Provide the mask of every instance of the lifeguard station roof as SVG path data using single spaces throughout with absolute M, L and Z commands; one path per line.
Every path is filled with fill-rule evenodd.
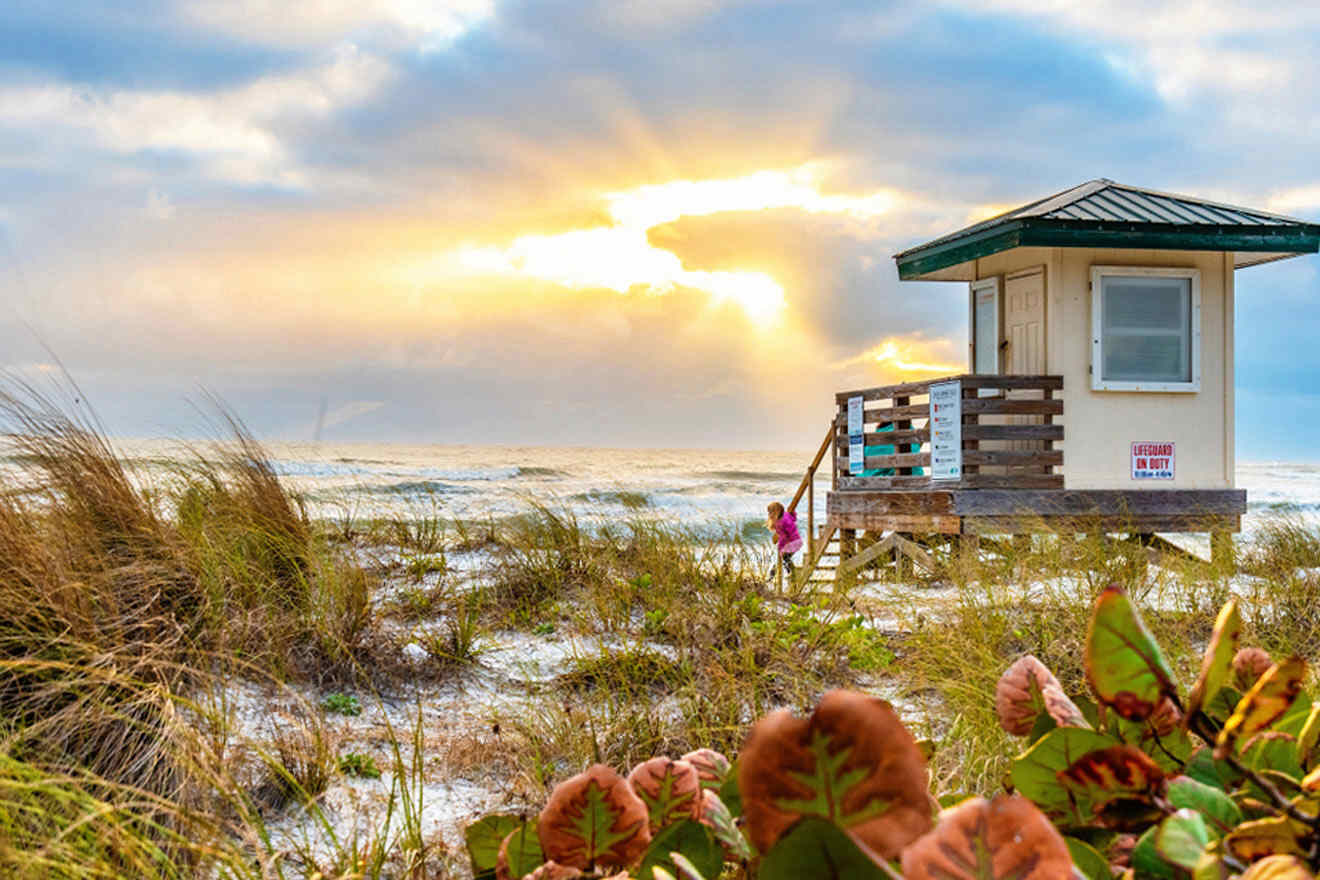
M 974 260 L 1016 247 L 1027 246 L 1189 250 L 1234 252 L 1236 268 L 1320 251 L 1320 225 L 1276 214 L 1120 184 L 1104 178 L 1090 181 L 894 255 L 901 280 L 975 280 Z

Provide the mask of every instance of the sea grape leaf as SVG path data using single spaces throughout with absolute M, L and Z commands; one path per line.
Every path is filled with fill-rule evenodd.
M 930 828 L 934 804 L 927 790 L 926 763 L 912 737 L 887 702 L 860 693 L 838 690 L 826 694 L 809 718 L 797 718 L 785 709 L 769 714 L 753 725 L 738 761 L 738 779 L 746 831 L 751 842 L 763 855 L 800 819 L 813 816 L 833 822 L 885 859 L 896 857 L 902 848 Z
M 1177 721 L 1173 721 L 1161 734 L 1155 723 L 1160 711 L 1158 707 L 1156 713 L 1144 721 L 1137 722 L 1115 717 L 1110 729 L 1123 741 L 1137 746 L 1169 774 L 1181 772 L 1197 746 L 1191 736 Z M 1168 705 L 1166 700 L 1161 700 L 1159 706 Z
M 751 849 L 731 813 L 714 791 L 708 789 L 703 792 L 703 812 L 701 822 L 711 828 L 715 838 L 735 860 L 746 860 L 751 858 Z
M 1113 875 L 1108 862 L 1101 853 L 1089 844 L 1075 837 L 1065 836 L 1064 841 L 1068 849 L 1074 866 L 1079 870 L 1086 880 L 1112 880 Z
M 1258 647 L 1247 647 L 1238 651 L 1232 662 L 1234 677 L 1234 683 L 1238 690 L 1245 692 L 1273 665 L 1273 660 L 1268 652 Z
M 1302 791 L 1311 794 L 1320 792 L 1320 766 L 1310 772 L 1301 780 L 1300 787 Z
M 1236 599 L 1230 599 L 1219 612 L 1205 653 L 1197 680 L 1188 698 L 1186 716 L 1189 721 L 1193 715 L 1207 705 L 1226 683 L 1232 671 L 1232 660 L 1237 652 L 1242 630 L 1242 622 Z
M 1279 730 L 1267 730 L 1256 734 L 1241 747 L 1241 755 L 1242 763 L 1253 770 L 1279 772 L 1295 780 L 1302 775 L 1302 768 L 1297 759 L 1296 738 Z
M 1168 782 L 1166 798 L 1172 806 L 1178 809 L 1188 808 L 1197 810 L 1206 818 L 1208 830 L 1217 839 L 1243 821 L 1244 817 L 1238 805 L 1221 788 L 1201 782 L 1188 776 L 1180 776 Z
M 1160 649 L 1127 595 L 1121 588 L 1111 585 L 1099 594 L 1094 607 L 1086 645 L 1085 663 L 1087 680 L 1100 701 L 1128 720 L 1142 721 L 1149 717 L 1162 697 L 1168 696 L 1176 702 L 1177 696 L 1172 672 Z
M 495 875 L 498 880 L 516 880 L 533 871 L 545 861 L 538 836 L 535 822 L 522 823 L 503 839 L 498 854 Z
M 736 758 L 731 765 L 730 770 L 724 781 L 717 790 L 717 794 L 733 816 L 737 818 L 742 817 L 742 799 L 738 781 L 738 762 Z
M 876 855 L 863 847 L 853 836 L 826 819 L 807 817 L 797 823 L 764 854 L 757 874 L 758 880 L 799 880 L 810 877 L 814 880 L 889 880 Z
M 667 826 L 654 837 L 642 860 L 636 876 L 643 877 L 652 876 L 652 869 L 659 866 L 676 874 L 682 874 L 671 854 L 677 852 L 689 860 L 702 876 L 713 877 L 718 876 L 723 864 L 723 852 L 709 828 L 691 819 L 685 819 Z
M 1302 855 L 1302 851 L 1297 840 L 1297 829 L 1294 823 L 1286 817 L 1280 816 L 1249 821 L 1241 824 L 1223 839 L 1228 852 L 1244 862 L 1249 862 L 1269 855 L 1280 854 Z
M 647 806 L 650 830 L 653 836 L 662 828 L 684 819 L 700 819 L 702 806 L 700 777 L 695 767 L 686 761 L 657 757 L 638 764 L 628 775 L 628 781 L 637 795 Z
M 606 765 L 596 764 L 586 771 L 559 784 L 554 790 L 538 821 L 538 836 L 546 858 L 559 864 L 587 870 L 602 866 L 622 867 L 635 862 L 645 851 L 651 840 L 646 806 L 623 777 Z
M 1251 865 L 1246 872 L 1240 875 L 1239 880 L 1315 880 L 1315 875 L 1311 873 L 1303 861 L 1292 855 L 1277 855 L 1264 858 Z
M 1066 824 L 1085 824 L 1092 814 L 1089 803 L 1079 804 L 1075 802 L 1069 791 L 1060 785 L 1057 774 L 1067 768 L 1087 753 L 1120 744 L 1114 737 L 1088 729 L 1059 727 L 1050 732 L 1014 761 L 1010 773 L 1010 780 L 1015 790 L 1026 796 L 1049 816 Z
M 1300 692 L 1305 674 L 1306 664 L 1302 658 L 1293 656 L 1267 670 L 1243 697 L 1220 731 L 1215 748 L 1216 757 L 1224 757 L 1251 738 L 1254 734 L 1266 728 L 1288 710 Z
M 1033 732 L 1041 712 L 1046 713 L 1057 726 L 1090 727 L 1081 711 L 1067 696 L 1057 679 L 1042 662 L 1032 655 L 1028 654 L 1021 657 L 1005 670 L 996 685 L 995 702 L 1000 725 L 1007 732 L 1017 735 L 1026 735 Z
M 493 877 L 500 848 L 506 836 L 523 823 L 518 816 L 510 814 L 490 814 L 467 826 L 464 831 L 465 844 L 472 864 L 474 876 L 488 875 Z
M 678 872 L 676 880 L 706 880 L 706 878 L 698 868 L 680 852 L 672 852 L 671 856 Z
M 1000 794 L 990 801 L 977 797 L 942 812 L 935 829 L 905 849 L 902 854 L 902 873 L 907 880 L 1052 880 L 1071 876 L 1073 860 L 1066 842 L 1046 816 L 1027 799 L 1018 795 Z
M 1152 826 L 1139 837 L 1130 855 L 1130 864 L 1137 876 L 1144 878 L 1159 878 L 1159 880 L 1179 880 L 1180 876 L 1178 869 L 1161 856 L 1156 845 L 1157 826 Z
M 1155 839 L 1156 849 L 1165 860 L 1190 871 L 1195 868 L 1211 838 L 1202 816 L 1193 809 L 1184 808 L 1178 810 L 1159 824 Z
M 1317 756 L 1316 748 L 1320 740 L 1320 704 L 1313 704 L 1310 708 L 1308 715 L 1297 738 L 1296 751 L 1299 765 L 1305 770 L 1310 770 Z
M 730 774 L 732 766 L 728 758 L 719 752 L 708 748 L 702 748 L 690 752 L 682 756 L 681 760 L 688 762 L 696 769 L 703 789 L 710 789 L 718 791 Z
M 1143 827 L 1160 812 L 1153 801 L 1164 792 L 1165 772 L 1141 750 L 1129 745 L 1115 745 L 1089 752 L 1056 774 L 1059 783 L 1071 796 L 1079 809 L 1088 808 L 1108 827 L 1125 828 L 1135 822 Z

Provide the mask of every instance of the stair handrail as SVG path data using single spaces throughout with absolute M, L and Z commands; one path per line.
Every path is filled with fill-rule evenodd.
M 797 490 L 790 503 L 786 507 L 787 512 L 795 512 L 797 505 L 813 481 L 814 474 L 834 440 L 836 429 L 835 424 L 831 422 L 829 429 L 816 454 L 808 468 Z

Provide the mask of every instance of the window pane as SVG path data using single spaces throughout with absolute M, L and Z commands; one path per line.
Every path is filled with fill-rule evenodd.
M 1105 301 L 1103 311 L 1105 329 L 1159 329 L 1182 333 L 1187 325 L 1190 296 L 1190 279 L 1180 278 L 1105 276 L 1103 280 Z
M 975 326 L 974 341 L 974 360 L 973 371 L 977 374 L 998 374 L 998 327 L 995 319 L 996 291 L 993 289 L 976 291 L 974 315 Z
M 1153 382 L 1191 382 L 1191 280 L 1186 278 L 1123 276 L 1103 276 L 1102 281 L 1102 379 L 1109 381 Z

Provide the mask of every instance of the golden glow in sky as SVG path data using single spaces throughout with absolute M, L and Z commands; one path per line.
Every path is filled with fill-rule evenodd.
M 748 271 L 706 271 L 686 269 L 676 254 L 650 244 L 647 231 L 683 217 L 792 208 L 812 213 L 831 213 L 861 220 L 875 219 L 894 208 L 898 194 L 884 190 L 859 196 L 821 192 L 824 167 L 818 163 L 808 163 L 792 170 L 765 170 L 737 178 L 648 184 L 630 190 L 603 194 L 613 225 L 546 235 L 523 235 L 504 247 L 470 247 L 455 254 L 459 265 L 467 271 L 496 273 L 535 278 L 575 288 L 606 288 L 622 293 L 640 285 L 662 294 L 680 286 L 706 291 L 715 302 L 734 302 L 760 327 L 773 325 L 786 305 L 782 284 L 765 273 Z
M 967 369 L 966 364 L 953 364 L 948 354 L 953 345 L 947 339 L 929 340 L 918 338 L 907 338 L 891 337 L 846 362 L 843 366 L 858 364 L 874 365 L 888 374 L 901 374 L 909 378 L 919 378 L 963 373 Z M 950 362 L 940 362 L 941 356 Z

